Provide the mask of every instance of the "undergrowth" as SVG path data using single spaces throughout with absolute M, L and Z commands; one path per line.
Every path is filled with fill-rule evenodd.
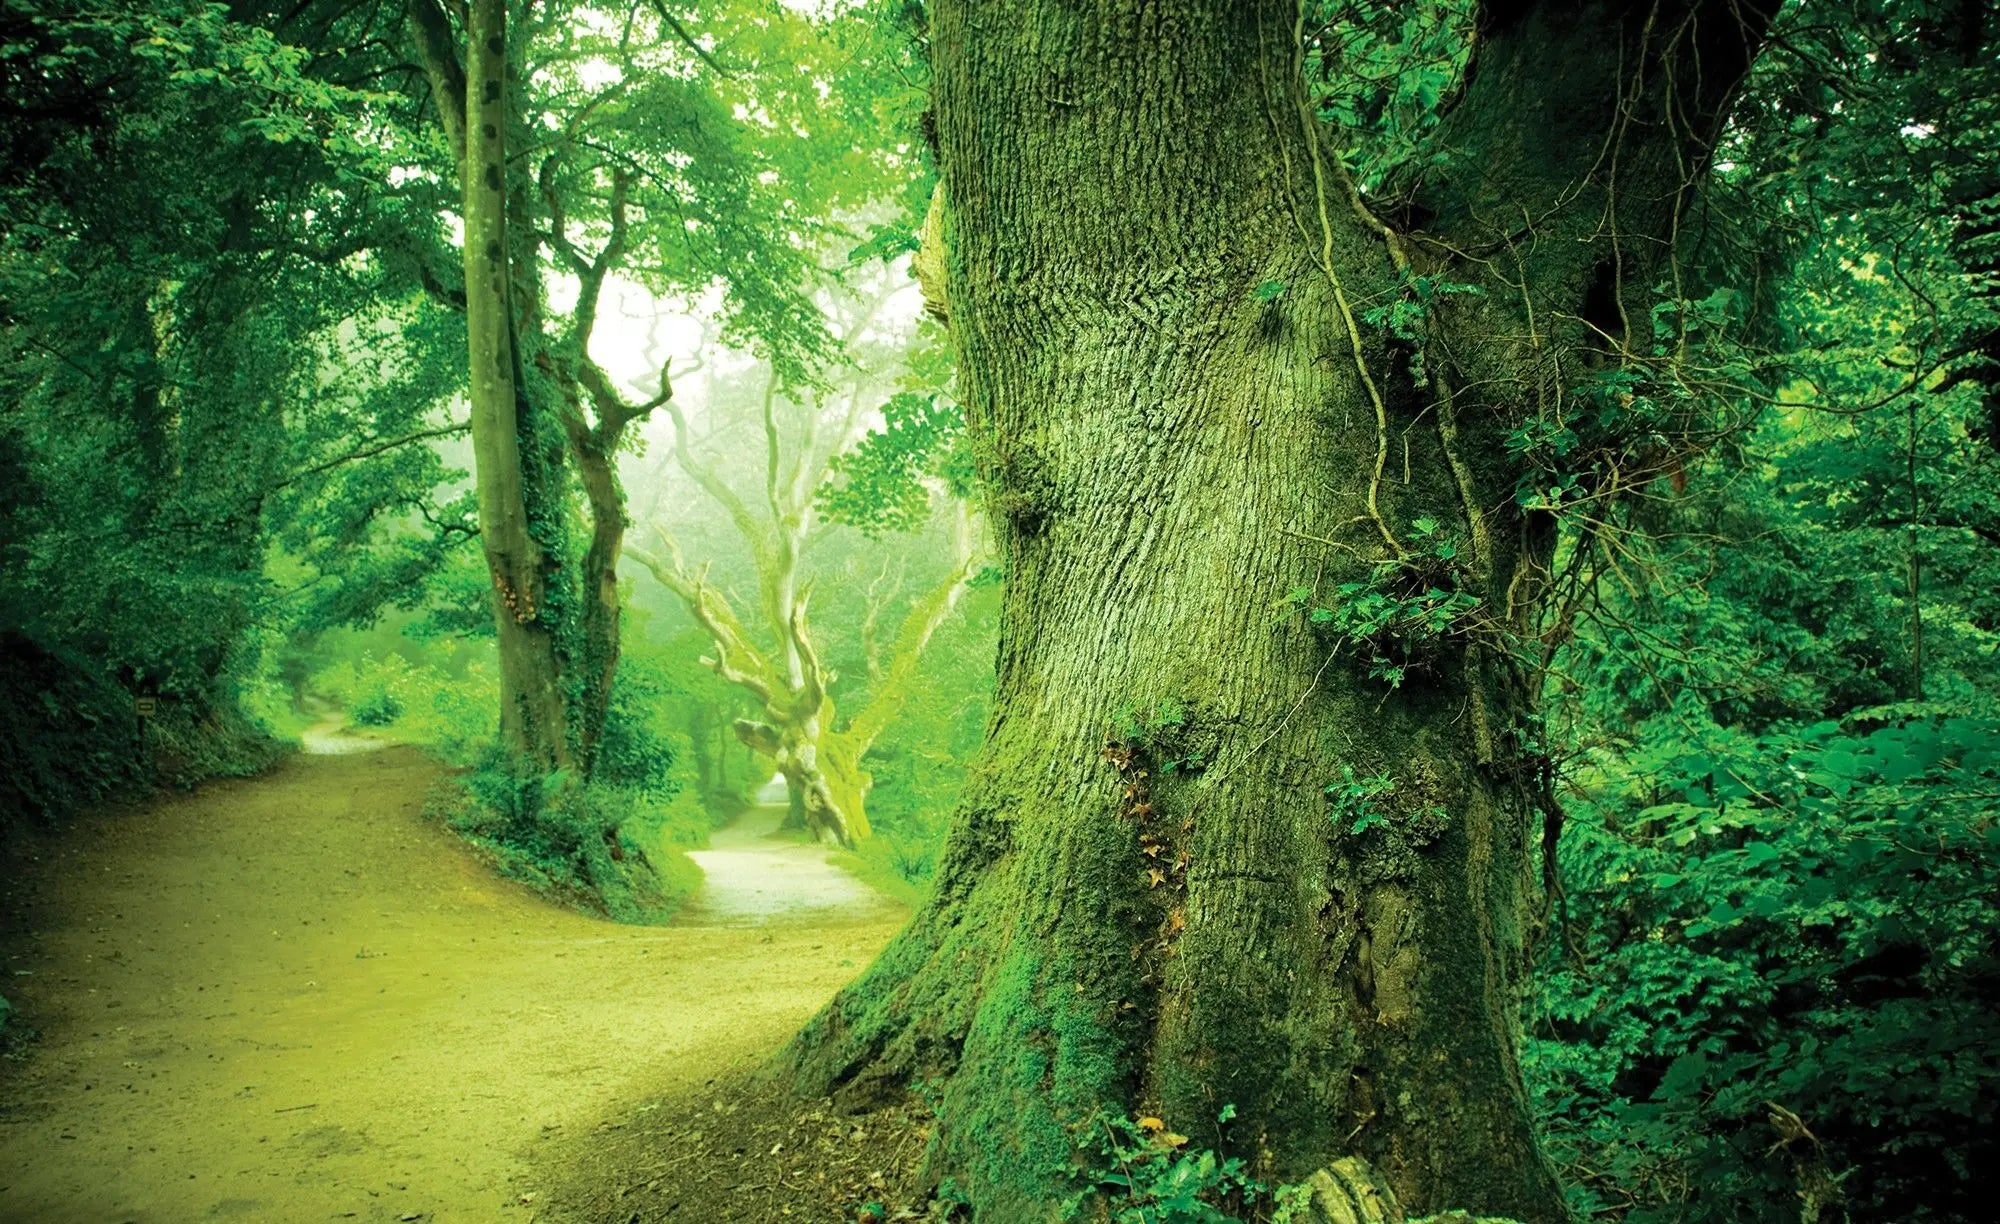
M 500 870 L 572 906 L 625 922 L 648 923 L 665 920 L 700 887 L 701 872 L 685 851 L 704 845 L 716 821 L 687 776 L 691 749 L 669 714 L 672 685 L 652 658 L 636 651 L 621 661 L 610 712 L 591 773 L 526 771 L 491 741 L 490 727 L 499 692 L 490 665 L 476 660 L 454 669 L 409 660 L 398 654 L 370 655 L 325 669 L 314 678 L 315 691 L 339 700 L 350 721 L 422 748 L 463 770 L 432 795 L 432 814 L 489 854 Z
M 249 776 L 267 768 L 282 756 L 286 747 L 237 710 L 227 679 L 201 692 L 157 694 L 153 716 L 141 722 L 135 712 L 134 693 L 78 656 L 50 649 L 21 633 L 0 634 L 0 706 L 9 712 L 0 721 L 0 828 L 19 821 L 51 826 L 83 808 L 113 799 L 135 798 L 158 788 L 187 788 L 213 777 Z
M 545 774 L 515 772 L 506 756 L 495 751 L 477 767 L 445 783 L 433 797 L 432 812 L 458 833 L 490 853 L 501 871 L 571 905 L 624 922 L 645 923 L 664 921 L 701 885 L 701 871 L 684 851 L 706 841 L 709 819 L 689 791 L 660 801 L 633 789 L 584 781 L 568 771 Z

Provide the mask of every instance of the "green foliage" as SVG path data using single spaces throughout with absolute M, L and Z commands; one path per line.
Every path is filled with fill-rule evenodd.
M 889 532 L 917 532 L 929 521 L 934 496 L 964 499 L 973 494 L 974 458 L 966 432 L 962 406 L 949 393 L 954 374 L 952 353 L 935 324 L 927 320 L 919 324 L 916 340 L 902 356 L 897 390 L 881 407 L 882 422 L 834 460 L 816 498 L 819 510 L 831 521 L 853 526 L 872 539 Z
M 871 537 L 890 531 L 915 531 L 927 521 L 931 508 L 931 484 L 940 485 L 949 496 L 962 497 L 970 494 L 972 476 L 969 453 L 963 442 L 964 417 L 958 404 L 938 395 L 904 391 L 893 395 L 882 407 L 883 424 L 834 461 L 828 483 L 819 491 L 819 505 L 829 519 L 855 527 Z
M 1187 713 L 1181 702 L 1172 698 L 1164 698 L 1141 707 L 1130 704 L 1122 705 L 1114 715 L 1113 738 L 1138 746 L 1157 746 L 1181 733 L 1187 726 Z
M 491 660 L 475 658 L 454 669 L 432 662 L 412 663 L 400 653 L 364 654 L 357 660 L 333 664 L 312 676 L 308 690 L 340 703 L 353 725 L 386 729 L 396 740 L 423 746 L 451 763 L 468 763 L 481 755 L 492 736 L 499 690 Z
M 998 613 L 999 591 L 989 586 L 967 594 L 959 614 L 941 628 L 919 666 L 918 682 L 863 762 L 874 780 L 867 801 L 875 836 L 858 851 L 860 874 L 906 900 L 918 900 L 928 889 L 949 822 L 965 782 L 967 765 L 981 745 L 992 702 L 993 661 L 990 643 Z
M 1851 1205 L 1865 1218 L 1962 1218 L 1949 1206 L 1993 1159 L 2000 1031 L 1990 1004 L 2000 973 L 1992 935 L 2000 918 L 2000 830 L 1984 795 L 2000 784 L 2000 722 L 1938 708 L 1904 705 L 1754 736 L 1721 736 L 1704 753 L 1664 727 L 1585 803 L 1575 804 L 1563 862 L 1579 921 L 1572 934 L 1580 961 L 1560 966 L 1545 986 L 1528 1062 L 1559 1158 L 1576 1171 L 1575 1204 L 1594 1211 L 1636 1193 L 1632 1220 L 1790 1218 L 1792 1170 L 1769 1153 L 1775 1138 L 1762 1119 L 1767 1100 L 1802 1113 L 1845 1179 Z
M 141 793 L 152 787 L 189 787 L 209 777 L 251 775 L 269 766 L 281 756 L 282 746 L 227 702 L 214 707 L 169 696 L 158 697 L 156 715 L 142 726 L 135 715 L 132 694 L 106 678 L 99 664 L 74 654 L 50 652 L 24 635 L 0 630 L 0 705 L 9 712 L 0 722 L 0 829 L 26 819 L 49 826 L 78 810 L 107 799 Z
M 598 746 L 592 782 L 647 796 L 672 797 L 687 789 L 684 769 L 691 750 L 688 740 L 675 725 L 673 702 L 682 696 L 662 655 L 654 649 L 628 647 L 621 655 L 605 729 Z
M 1407 269 L 1399 276 L 1396 298 L 1384 305 L 1368 308 L 1361 313 L 1364 322 L 1383 329 L 1398 341 L 1410 346 L 1409 370 L 1413 387 L 1427 388 L 1430 382 L 1424 359 L 1425 330 L 1434 302 L 1452 295 L 1478 295 L 1484 292 L 1478 285 L 1456 283 L 1411 272 Z
M 1551 1151 L 1568 1172 L 1577 1211 L 1646 1222 L 1795 1219 L 1799 1160 L 1820 1159 L 1839 1182 L 1852 1218 L 1976 1219 L 1981 1169 L 1992 1162 L 2000 954 L 1994 943 L 1996 773 L 1992 586 L 2000 559 L 1976 529 L 1994 503 L 1984 412 L 1969 388 L 1944 382 L 1897 402 L 1901 373 L 1845 342 L 1875 331 L 1888 348 L 1904 333 L 1909 286 L 1834 252 L 1802 262 L 1790 312 L 1803 351 L 1788 395 L 1878 406 L 1865 412 L 1771 414 L 1704 464 L 1684 472 L 1612 539 L 1578 544 L 1613 552 L 1620 572 L 1598 586 L 1577 638 L 1559 656 L 1551 738 L 1569 748 L 1562 878 L 1525 1060 Z M 1648 381 L 1600 373 L 1582 401 L 1602 411 L 1651 412 Z M 1523 446 L 1553 457 L 1590 450 L 1591 433 L 1546 431 Z M 1815 1139 L 1780 1148 L 1767 1102 L 1799 1114 Z M 1950 280 L 1925 286 L 1935 303 L 1951 305 Z M 1914 600 L 1909 578 L 1913 556 L 1924 581 Z
M 1384 773 L 1360 778 L 1351 766 L 1342 766 L 1342 781 L 1327 786 L 1326 793 L 1331 801 L 1331 818 L 1336 824 L 1345 825 L 1351 835 L 1359 835 L 1389 819 L 1388 809 L 1382 801 L 1394 793 L 1396 787 L 1393 779 Z
M 1307 81 L 1320 114 L 1352 142 L 1346 155 L 1356 166 L 1358 180 L 1371 192 L 1401 185 L 1420 173 L 1449 165 L 1449 152 L 1424 139 L 1439 123 L 1444 100 L 1459 86 L 1471 49 L 1476 6 L 1468 0 L 1424 0 L 1418 3 L 1358 0 L 1346 3 L 1306 5 Z
M 507 755 L 489 746 L 447 802 L 447 819 L 455 829 L 493 853 L 502 869 L 568 902 L 626 922 L 663 922 L 700 885 L 700 871 L 684 851 L 705 845 L 715 819 L 687 772 L 689 742 L 673 725 L 669 700 L 675 693 L 657 654 L 634 650 L 619 669 L 597 769 L 587 781 L 567 771 L 546 774 L 522 771 Z M 477 704 L 483 718 L 491 719 L 491 693 Z
M 449 325 L 412 298 L 411 268 L 359 257 L 384 215 L 381 199 L 355 185 L 386 170 L 387 96 L 338 83 L 331 67 L 224 6 L 163 0 L 130 6 L 23 2 L 0 15 L 5 167 L 0 167 L 0 381 L 11 409 L 0 431 L 0 535 L 6 550 L 0 625 L 77 673 L 64 721 L 117 731 L 71 766 L 85 794 L 161 780 L 153 765 L 117 766 L 134 694 L 158 695 L 160 769 L 239 769 L 269 753 L 242 752 L 238 696 L 258 683 L 272 627 L 372 617 L 371 597 L 339 600 L 333 575 L 378 570 L 355 560 L 385 534 L 370 525 L 427 506 L 441 468 L 428 448 L 383 445 L 422 427 L 444 394 L 437 356 L 463 347 Z M 266 568 L 279 520 L 315 536 L 311 571 L 280 576 Z M 422 563 L 402 564 L 394 581 L 421 586 Z M 51 723 L 42 734 L 51 749 L 71 733 Z
M 1078 1158 L 1078 1175 L 1088 1186 L 1065 1199 L 1059 1210 L 1062 1219 L 1110 1220 L 1117 1224 L 1228 1224 L 1249 1219 L 1284 1224 L 1315 1218 L 1310 1189 L 1304 1184 L 1272 1187 L 1249 1176 L 1245 1160 L 1191 1147 L 1189 1137 L 1171 1132 L 1162 1119 L 1146 1116 L 1134 1118 L 1099 1115 L 1086 1127 Z M 1225 1105 L 1216 1117 L 1217 1126 L 1225 1126 L 1237 1115 L 1234 1105 Z
M 502 871 L 566 902 L 626 922 L 662 922 L 700 883 L 699 869 L 667 843 L 650 847 L 627 824 L 632 796 L 613 788 L 587 784 L 567 772 L 543 775 L 518 773 L 508 755 L 495 751 L 457 783 L 459 793 L 440 798 L 442 813 L 450 826 L 493 854 Z
M 1161 1119 L 1099 1116 L 1083 1144 L 1084 1177 L 1091 1185 L 1062 1205 L 1063 1219 L 1108 1219 L 1118 1224 L 1225 1224 L 1245 1217 L 1239 1213 L 1264 1196 L 1267 1188 L 1247 1175 L 1245 1161 L 1235 1157 L 1221 1157 L 1212 1149 L 1190 1149 L 1188 1137 L 1168 1131 Z M 1224 1124 L 1234 1115 L 1234 1109 L 1226 1106 L 1217 1120 Z
M 1308 623 L 1331 632 L 1339 646 L 1352 646 L 1367 667 L 1369 677 L 1399 688 L 1412 670 L 1423 670 L 1448 642 L 1461 641 L 1485 628 L 1480 599 L 1459 587 L 1464 568 L 1459 541 L 1442 533 L 1437 520 L 1422 516 L 1411 523 L 1410 534 L 1423 548 L 1399 560 L 1386 560 L 1372 564 L 1365 579 L 1335 584 L 1331 597 L 1321 604 L 1310 587 L 1293 588 L 1278 604 L 1287 613 L 1303 609 Z

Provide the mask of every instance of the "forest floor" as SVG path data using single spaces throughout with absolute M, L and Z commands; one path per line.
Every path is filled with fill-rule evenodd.
M 776 811 L 757 807 L 698 854 L 711 874 L 695 904 L 670 928 L 621 926 L 558 908 L 492 871 L 471 848 L 422 813 L 440 768 L 416 752 L 318 729 L 304 754 L 260 778 L 219 783 L 136 810 L 101 814 L 15 852 L 28 869 L 0 882 L 0 983 L 40 1036 L 0 1069 L 0 1221 L 483 1221 L 535 1219 L 566 1136 L 587 1134 L 666 1095 L 685 1094 L 756 1065 L 865 964 L 907 915 L 839 872 L 815 848 L 764 836 Z

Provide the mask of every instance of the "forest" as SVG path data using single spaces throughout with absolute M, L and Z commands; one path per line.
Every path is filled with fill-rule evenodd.
M 0 1222 L 371 1221 L 1251 1224 L 1962 1221 L 1991 1218 L 2000 1129 L 2000 6 L 1962 0 L 0 0 Z

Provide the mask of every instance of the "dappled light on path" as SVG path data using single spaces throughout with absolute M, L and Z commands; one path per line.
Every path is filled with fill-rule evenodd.
M 344 712 L 334 707 L 320 703 L 323 707 L 317 720 L 300 733 L 301 750 L 309 755 L 346 755 L 376 751 L 388 746 L 392 742 L 382 733 L 350 725 Z

